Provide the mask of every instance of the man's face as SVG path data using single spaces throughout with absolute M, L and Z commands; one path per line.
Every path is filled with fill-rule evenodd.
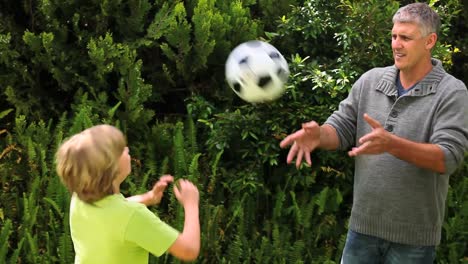
M 426 36 L 422 36 L 419 26 L 415 23 L 401 23 L 397 22 L 393 25 L 392 32 L 392 48 L 395 65 L 397 68 L 404 72 L 410 72 L 414 70 L 419 66 L 430 61 L 430 50 L 435 45 L 428 40 L 434 32 Z

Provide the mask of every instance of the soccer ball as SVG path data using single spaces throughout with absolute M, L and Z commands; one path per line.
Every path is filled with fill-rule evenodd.
M 277 99 L 285 92 L 285 84 L 289 75 L 289 70 L 288 63 L 280 52 L 272 45 L 262 41 L 252 40 L 241 44 L 234 48 L 229 55 L 225 67 L 225 73 L 227 82 L 234 92 L 242 99 L 251 103 L 259 103 L 272 101 Z

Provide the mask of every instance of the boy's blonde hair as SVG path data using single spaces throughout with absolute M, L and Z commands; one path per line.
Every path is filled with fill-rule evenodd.
M 87 129 L 73 136 L 64 142 L 59 148 L 56 154 L 56 170 L 61 180 L 70 192 L 76 193 L 79 198 L 85 202 L 92 203 L 114 193 L 113 180 L 119 175 L 119 160 L 127 144 L 123 133 L 115 127 L 108 125 L 98 125 Z

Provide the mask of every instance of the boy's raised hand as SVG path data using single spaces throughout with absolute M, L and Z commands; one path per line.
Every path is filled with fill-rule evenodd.
M 198 207 L 199 199 L 199 193 L 197 188 L 193 183 L 188 180 L 183 179 L 179 179 L 174 186 L 174 193 L 177 199 L 183 207 L 184 206 L 194 206 Z
M 158 204 L 160 203 L 163 196 L 163 194 L 166 188 L 174 179 L 172 175 L 163 175 L 154 185 L 151 191 L 147 192 L 149 193 L 149 197 L 151 201 L 151 204 Z
M 160 203 L 164 192 L 169 183 L 173 182 L 173 176 L 169 175 L 164 175 L 156 182 L 151 190 L 143 194 L 136 195 L 129 197 L 125 198 L 129 201 L 141 203 L 146 205 L 147 206 L 155 205 Z

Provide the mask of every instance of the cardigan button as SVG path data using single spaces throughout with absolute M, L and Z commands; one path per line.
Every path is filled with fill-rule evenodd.
M 386 129 L 388 132 L 392 132 L 394 128 L 393 125 L 388 125 Z
M 390 116 L 394 118 L 398 117 L 398 112 L 396 111 L 392 111 L 390 114 Z

